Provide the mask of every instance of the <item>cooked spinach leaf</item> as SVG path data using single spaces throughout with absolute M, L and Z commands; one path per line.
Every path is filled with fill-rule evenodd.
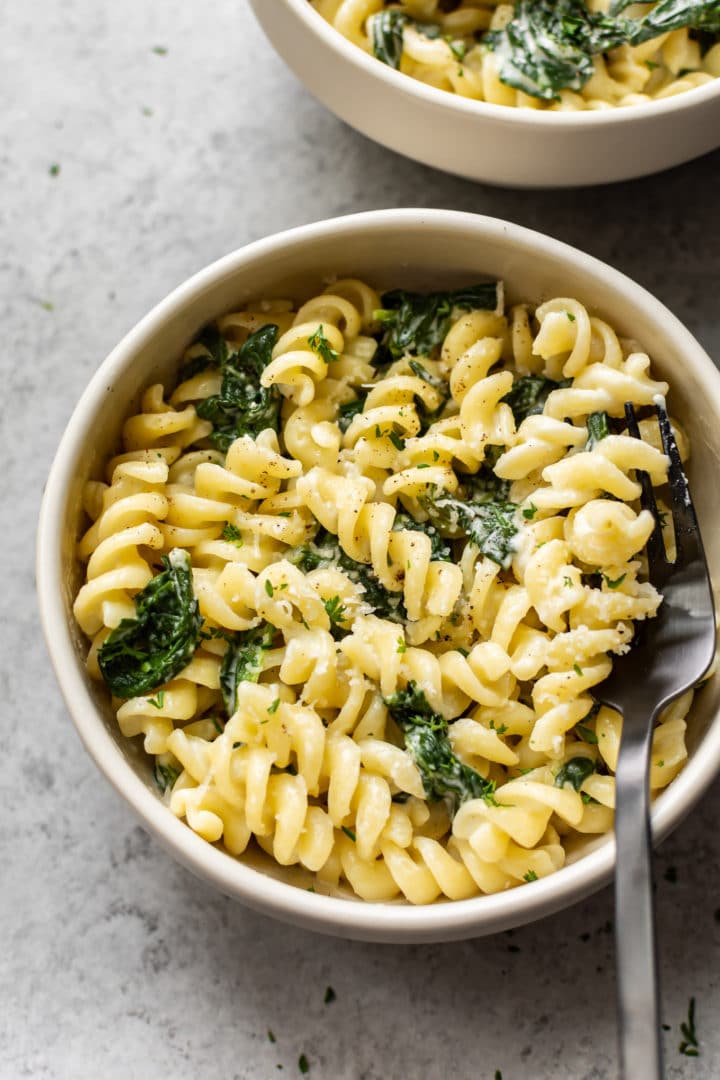
M 431 559 L 441 561 L 452 561 L 452 555 L 450 547 L 445 543 L 438 530 L 430 521 L 417 521 L 408 513 L 400 511 L 396 516 L 393 526 L 393 531 L 410 530 L 425 533 L 431 539 Z
M 544 100 L 555 100 L 562 89 L 580 91 L 595 72 L 593 58 L 624 43 L 637 45 L 668 31 L 684 27 L 712 33 L 720 33 L 720 4 L 716 0 L 661 0 L 651 12 L 639 18 L 628 18 L 621 14 L 633 0 L 618 0 L 609 13 L 589 11 L 583 0 L 516 0 L 512 19 L 504 28 L 488 32 L 483 41 L 500 59 L 500 79 L 507 85 Z
M 202 620 L 193 590 L 190 557 L 186 551 L 176 548 L 162 558 L 164 570 L 153 578 L 135 598 L 136 618 L 122 620 L 105 640 L 98 654 L 98 663 L 105 682 L 116 697 L 125 698 L 146 694 L 176 676 L 190 662 L 199 639 Z
M 498 285 L 494 283 L 482 283 L 451 291 L 422 294 L 398 289 L 384 294 L 381 299 L 384 308 L 374 314 L 384 327 L 379 347 L 372 362 L 374 366 L 383 366 L 407 354 L 428 356 L 441 344 L 451 325 L 454 312 L 461 310 L 488 310 L 495 311 L 498 305 Z
M 210 367 L 222 367 L 227 360 L 229 351 L 226 342 L 220 333 L 217 327 L 211 324 L 205 327 L 196 342 L 207 350 L 187 361 L 181 368 L 179 372 L 179 383 L 189 379 Z
M 288 551 L 284 556 L 306 573 L 318 568 L 335 567 L 340 570 L 354 583 L 363 589 L 363 601 L 372 607 L 377 615 L 397 623 L 405 623 L 407 616 L 401 592 L 391 592 L 384 587 L 374 574 L 371 567 L 350 558 L 342 549 L 336 536 L 321 528 L 313 540 Z
M 213 424 L 214 429 L 209 438 L 213 445 L 225 452 L 236 438 L 246 434 L 256 437 L 260 432 L 269 428 L 278 430 L 281 399 L 277 386 L 261 387 L 260 376 L 272 358 L 272 350 L 278 338 L 278 326 L 270 323 L 251 334 L 237 352 L 227 354 L 219 362 L 223 375 L 220 392 L 197 403 L 197 415 Z
M 237 689 L 241 681 L 257 682 L 263 668 L 263 652 L 272 647 L 275 629 L 271 624 L 265 622 L 257 627 L 229 636 L 227 649 L 223 657 L 220 669 L 220 687 L 227 715 L 232 716 L 236 709 Z
M 436 409 L 428 410 L 420 399 L 416 399 L 418 412 L 421 425 L 420 431 L 421 435 L 440 417 L 450 396 L 449 383 L 444 379 L 430 372 L 423 364 L 416 360 L 411 360 L 409 366 L 414 375 L 422 380 L 438 392 L 440 401 Z
M 161 764 L 156 760 L 154 767 L 154 779 L 159 789 L 163 793 L 172 788 L 180 775 L 180 770 L 168 764 Z
M 431 488 L 419 501 L 440 534 L 449 538 L 464 536 L 479 548 L 480 552 L 502 567 L 507 568 L 512 560 L 518 527 L 516 522 L 517 504 L 486 498 L 475 501 L 467 501 L 445 494 L 441 489 Z
M 500 76 L 501 81 L 532 96 L 547 100 L 556 98 L 560 89 L 581 90 L 594 72 L 593 56 L 615 47 L 626 40 L 626 21 L 601 13 L 589 12 L 583 0 L 517 0 L 512 18 L 504 29 L 489 31 L 484 40 L 501 61 Z
M 359 396 L 355 399 L 339 406 L 338 413 L 338 417 L 337 422 L 342 432 L 346 432 L 355 416 L 363 412 L 367 391 L 356 390 Z
M 542 413 L 544 409 L 549 394 L 563 385 L 567 385 L 567 381 L 560 383 L 540 375 L 527 375 L 519 377 L 515 380 L 511 389 L 501 400 L 510 405 L 517 426 L 529 416 Z
M 400 11 L 394 10 L 386 10 L 378 13 L 372 19 L 372 43 L 373 53 L 375 57 L 394 69 L 399 69 L 403 50 L 403 31 L 409 20 L 407 15 Z
M 420 772 L 425 792 L 429 801 L 445 800 L 452 817 L 464 802 L 478 798 L 493 802 L 495 783 L 485 779 L 476 771 L 459 760 L 453 751 L 448 736 L 448 721 L 433 711 L 424 693 L 412 680 L 405 690 L 399 691 L 385 700 L 391 716 L 403 733 L 406 748 L 411 755 Z
M 578 793 L 586 778 L 596 771 L 596 763 L 592 758 L 579 756 L 568 760 L 560 769 L 555 777 L 555 786 L 562 788 L 569 783 Z
M 462 483 L 462 492 L 465 499 L 473 503 L 507 502 L 511 483 L 496 476 L 491 467 L 484 464 L 480 468 L 477 473 L 463 475 L 461 479 Z
M 600 441 L 610 435 L 609 417 L 606 412 L 601 411 L 590 414 L 587 419 L 586 425 L 588 433 L 588 439 L 585 449 L 589 451 L 593 450 Z
M 687 28 L 712 34 L 720 34 L 720 3 L 716 0 L 660 0 L 652 10 L 638 20 L 627 20 L 636 24 L 629 32 L 629 44 L 636 45 L 660 35 L 678 29 Z M 634 0 L 618 0 L 611 8 L 611 15 L 617 15 L 631 4 Z

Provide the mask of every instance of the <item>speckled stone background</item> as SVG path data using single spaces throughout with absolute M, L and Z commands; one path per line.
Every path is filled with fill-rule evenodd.
M 536 227 L 611 261 L 654 291 L 689 325 L 712 354 L 720 358 L 720 153 L 653 179 L 593 191 L 522 193 L 484 188 L 425 169 L 379 148 L 343 126 L 306 94 L 267 45 L 246 6 L 237 0 L 129 0 L 113 5 L 81 0 L 5 4 L 0 119 L 1 454 L 3 481 L 2 671 L 3 736 L 0 775 L 0 1076 L 75 1080 L 159 1078 L 226 1080 L 299 1075 L 298 1056 L 306 1054 L 312 1080 L 494 1080 L 602 1080 L 616 1076 L 611 898 L 607 891 L 555 918 L 493 938 L 443 947 L 390 948 L 331 940 L 268 921 L 223 898 L 175 864 L 140 828 L 82 750 L 53 679 L 38 626 L 33 585 L 32 551 L 39 499 L 53 452 L 79 393 L 103 357 L 144 312 L 190 273 L 236 246 L 284 227 L 359 209 L 411 205 L 482 211 Z M 657 861 L 668 1078 L 720 1077 L 719 795 L 716 789 L 664 845 Z M 702 1057 L 680 1057 L 678 1027 L 694 994 Z M 333 986 L 337 1000 L 324 1005 L 325 987 Z

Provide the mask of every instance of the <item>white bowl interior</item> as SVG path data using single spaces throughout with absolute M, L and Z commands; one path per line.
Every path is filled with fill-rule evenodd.
M 85 745 L 106 776 L 175 855 L 226 892 L 263 911 L 315 929 L 346 936 L 395 941 L 439 940 L 474 936 L 516 925 L 556 910 L 603 884 L 612 869 L 612 840 L 593 839 L 560 872 L 535 884 L 498 895 L 416 909 L 402 904 L 377 905 L 310 893 L 287 882 L 308 885 L 302 873 L 282 870 L 259 850 L 239 861 L 199 839 L 160 802 L 140 741 L 121 737 L 105 690 L 87 678 L 83 661 L 87 647 L 74 623 L 71 606 L 81 576 L 73 550 L 82 525 L 81 492 L 86 478 L 100 475 L 102 463 L 117 446 L 120 428 L 143 389 L 155 381 L 172 381 L 181 353 L 208 321 L 257 297 L 286 296 L 301 299 L 324 287 L 332 276 L 360 276 L 378 287 L 447 287 L 487 276 L 505 279 L 509 299 L 538 303 L 553 296 L 575 296 L 625 335 L 635 338 L 652 356 L 654 371 L 671 382 L 670 409 L 689 430 L 692 443 L 692 486 L 714 580 L 720 583 L 720 512 L 715 495 L 720 458 L 720 375 L 694 339 L 657 300 L 616 271 L 558 242 L 510 224 L 476 216 L 442 211 L 405 210 L 369 213 L 308 226 L 254 244 L 206 268 L 168 297 L 126 337 L 100 368 L 79 403 L 60 446 L 46 490 L 38 541 L 38 589 L 46 639 L 63 693 Z M 712 679 L 696 700 L 689 729 L 690 763 L 654 806 L 656 836 L 676 825 L 720 769 L 720 681 Z

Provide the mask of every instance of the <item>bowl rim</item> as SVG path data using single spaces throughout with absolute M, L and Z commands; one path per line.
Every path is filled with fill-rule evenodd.
M 66 705 L 85 748 L 110 783 L 140 817 L 144 825 L 192 871 L 250 907 L 307 928 L 340 936 L 398 943 L 466 938 L 517 926 L 568 906 L 607 883 L 614 863 L 614 840 L 610 834 L 589 852 L 539 881 L 501 893 L 415 907 L 404 903 L 380 903 L 326 896 L 280 881 L 203 840 L 174 815 L 125 758 L 95 704 L 74 643 L 63 600 L 62 531 L 70 482 L 109 384 L 187 304 L 252 264 L 282 255 L 283 250 L 322 240 L 341 246 L 345 235 L 394 232 L 474 232 L 480 241 L 488 239 L 584 269 L 645 309 L 707 385 L 714 385 L 720 398 L 720 373 L 696 339 L 658 299 L 620 271 L 559 240 L 501 219 L 451 210 L 404 208 L 369 211 L 319 221 L 261 238 L 214 261 L 177 286 L 125 335 L 94 373 L 71 415 L 51 466 L 41 506 L 37 536 L 36 573 L 39 611 L 47 648 Z M 654 839 L 659 840 L 678 824 L 712 782 L 720 767 L 720 723 L 716 717 L 702 737 L 702 753 L 693 753 L 680 773 L 655 801 L 652 814 Z
M 383 64 L 332 27 L 308 0 L 279 0 L 282 4 L 306 24 L 309 30 L 319 36 L 326 45 L 369 76 L 384 80 L 391 88 L 409 97 L 416 97 L 433 106 L 482 117 L 497 123 L 505 122 L 516 125 L 566 128 L 607 127 L 628 124 L 644 117 L 651 118 L 680 113 L 713 98 L 720 96 L 720 78 L 713 78 L 711 82 L 668 97 L 632 105 L 598 110 L 554 111 L 503 106 L 465 97 L 432 86 Z M 265 9 L 265 0 L 249 0 L 260 21 L 264 21 L 259 12 Z

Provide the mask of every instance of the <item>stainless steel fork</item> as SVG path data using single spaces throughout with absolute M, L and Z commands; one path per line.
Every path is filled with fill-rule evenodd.
M 615 839 L 616 843 L 615 896 L 615 925 L 618 1008 L 618 1029 L 621 1075 L 626 1080 L 658 1080 L 662 1075 L 662 1061 L 652 882 L 652 863 L 649 812 L 649 771 L 654 723 L 661 710 L 702 678 L 712 662 L 717 637 L 711 585 L 697 521 L 673 432 L 664 406 L 656 406 L 664 452 L 669 458 L 668 487 L 677 551 L 674 562 L 668 560 L 663 542 L 661 522 L 649 476 L 637 472 L 642 491 L 641 504 L 655 517 L 655 527 L 646 547 L 650 581 L 664 595 L 657 617 L 638 623 L 631 652 L 616 659 L 610 677 L 595 691 L 598 699 L 623 713 L 623 727 L 616 773 Z M 628 433 L 639 439 L 640 435 L 633 405 L 625 404 Z

